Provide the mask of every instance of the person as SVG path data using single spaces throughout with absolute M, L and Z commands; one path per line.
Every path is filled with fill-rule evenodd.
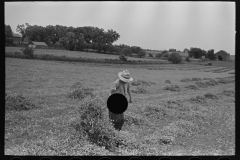
M 125 97 L 128 93 L 129 97 L 129 103 L 132 103 L 132 97 L 130 89 L 130 82 L 134 81 L 132 80 L 134 79 L 130 76 L 130 72 L 128 70 L 124 70 L 124 71 L 118 73 L 118 75 L 119 79 L 116 80 L 112 86 L 109 93 L 109 96 L 115 93 L 119 93 L 124 95 Z M 110 120 L 113 124 L 115 129 L 120 131 L 124 123 L 124 113 L 118 114 L 113 113 L 109 111 L 109 118 Z

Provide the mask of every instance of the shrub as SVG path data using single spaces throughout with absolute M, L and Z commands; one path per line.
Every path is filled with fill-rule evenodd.
M 161 58 L 163 54 L 162 53 L 158 53 L 158 55 L 157 53 L 155 57 L 157 58 Z
M 34 53 L 33 55 L 34 51 L 34 48 L 28 46 L 23 49 L 20 50 L 24 53 L 23 54 L 27 56 L 27 58 L 34 58 Z
M 125 56 L 131 56 L 132 55 L 132 51 L 131 48 L 124 48 L 123 50 L 122 48 L 121 54 L 123 54 Z
M 68 94 L 68 98 L 79 99 L 81 100 L 89 96 L 92 97 L 94 96 L 93 91 L 93 89 L 91 88 L 85 87 L 79 82 L 76 83 L 72 85 L 70 93 Z
M 31 101 L 20 94 L 18 94 L 8 95 L 6 92 L 5 95 L 5 106 L 6 110 L 14 110 L 19 111 L 24 110 L 28 110 L 36 107 L 37 106 L 33 103 Z
M 190 60 L 188 56 L 187 58 L 186 56 L 185 61 L 190 62 Z
M 127 60 L 127 56 L 126 58 L 123 54 L 119 56 L 119 60 L 126 62 Z
M 182 59 L 182 57 L 176 52 L 171 53 L 168 57 L 168 61 L 169 61 L 175 64 L 181 63 Z
M 169 57 L 169 53 L 163 53 L 162 57 L 168 58 Z
M 163 89 L 165 90 L 176 91 L 180 91 L 180 87 L 177 85 L 169 85 L 171 86 L 167 86 Z
M 153 55 L 151 54 L 149 54 L 149 57 L 153 57 Z

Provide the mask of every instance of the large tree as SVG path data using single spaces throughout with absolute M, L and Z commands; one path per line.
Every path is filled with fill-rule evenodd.
M 26 36 L 26 28 L 31 26 L 27 23 L 26 22 L 24 26 L 24 24 L 20 25 L 17 26 L 16 31 L 20 33 L 22 36 L 22 41 Z
M 210 50 L 208 50 L 207 53 L 206 57 L 210 59 L 211 60 L 215 60 L 216 58 L 214 52 L 214 50 L 212 49 Z
M 10 25 L 6 25 L 5 23 L 5 45 L 8 44 L 12 44 L 13 42 L 13 38 L 12 40 L 13 33 Z

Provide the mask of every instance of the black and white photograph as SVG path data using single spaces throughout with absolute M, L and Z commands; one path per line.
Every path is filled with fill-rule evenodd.
M 235 58 L 236 16 L 236 2 L 212 1 L 27 1 L 4 2 L 5 44 L 5 112 L 4 155 L 17 156 L 131 156 L 139 157 L 146 156 L 235 156 Z

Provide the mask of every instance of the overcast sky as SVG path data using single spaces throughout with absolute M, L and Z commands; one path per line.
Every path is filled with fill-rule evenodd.
M 235 14 L 236 9 L 234 2 L 147 2 L 149 1 L 141 2 L 113 2 L 86 1 L 84 2 L 59 2 L 5 2 L 5 24 L 9 25 L 16 34 L 16 28 L 18 24 L 25 24 L 45 26 L 50 25 L 58 25 L 78 27 L 87 26 L 92 26 L 102 28 L 106 31 L 112 29 L 120 34 L 120 38 L 113 44 L 125 44 L 131 46 L 139 46 L 145 49 L 162 50 L 172 48 L 182 51 L 185 48 L 196 47 L 206 50 L 213 49 L 216 51 L 223 50 L 235 56 L 235 25 L 236 21 Z

